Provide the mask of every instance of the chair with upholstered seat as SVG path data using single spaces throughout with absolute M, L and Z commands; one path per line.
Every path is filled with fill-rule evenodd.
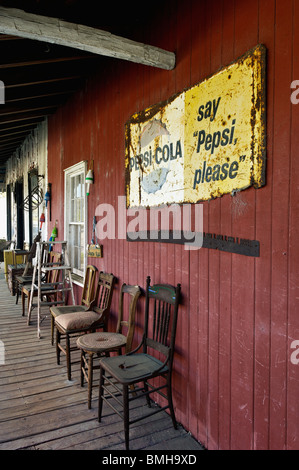
M 60 315 L 63 315 L 69 313 L 73 313 L 86 311 L 92 308 L 95 301 L 95 285 L 97 268 L 92 265 L 87 265 L 86 269 L 83 288 L 82 290 L 81 301 L 80 305 L 73 305 L 53 306 L 50 308 L 51 318 L 51 340 L 53 345 L 54 339 L 54 334 L 55 318 Z
M 154 414 L 169 408 L 174 428 L 177 427 L 172 399 L 171 381 L 178 309 L 180 293 L 180 284 L 175 287 L 169 285 L 161 284 L 150 286 L 150 277 L 147 277 L 144 332 L 142 340 L 137 349 L 126 355 L 107 357 L 100 359 L 99 412 L 98 418 L 101 423 L 103 401 L 124 420 L 125 441 L 126 449 L 129 450 L 129 425 Z M 131 420 L 129 416 L 129 403 L 144 394 L 149 408 L 151 404 L 149 396 L 153 393 L 160 394 L 167 400 L 167 404 L 150 412 Z M 118 411 L 119 405 L 123 405 L 123 412 Z M 142 353 L 137 351 L 142 347 Z M 165 380 L 157 380 L 158 377 Z M 166 388 L 166 392 L 161 391 Z
M 94 364 L 94 356 L 100 357 L 104 355 L 108 355 L 114 351 L 120 352 L 123 347 L 126 353 L 131 351 L 134 334 L 135 324 L 135 316 L 138 298 L 141 294 L 141 290 L 139 286 L 135 286 L 123 284 L 121 288 L 119 303 L 118 321 L 115 333 L 111 332 L 100 332 L 92 333 L 80 336 L 77 340 L 77 345 L 81 352 L 81 386 L 84 386 L 84 377 L 88 385 L 88 408 L 91 408 L 92 391 L 93 381 L 93 371 L 100 368 Z M 128 305 L 128 312 L 126 321 L 123 316 Z M 129 303 L 125 302 L 128 296 Z
M 56 346 L 57 364 L 60 365 L 60 353 L 61 351 L 66 355 L 67 365 L 67 372 L 68 380 L 71 380 L 71 346 L 70 342 L 71 338 L 89 332 L 93 332 L 100 328 L 107 332 L 108 321 L 113 293 L 113 289 L 115 281 L 115 277 L 111 274 L 100 272 L 97 287 L 96 305 L 93 306 L 91 310 L 80 312 L 74 312 L 60 315 L 55 318 L 56 336 Z M 61 345 L 62 334 L 65 338 L 65 347 Z

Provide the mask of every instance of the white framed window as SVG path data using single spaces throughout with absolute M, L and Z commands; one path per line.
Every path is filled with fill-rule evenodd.
M 68 243 L 68 251 L 70 261 L 74 274 L 84 278 L 87 258 L 86 257 L 87 229 L 87 200 L 85 182 L 87 167 L 87 161 L 83 161 L 66 169 L 65 170 L 65 202 L 64 207 L 65 239 Z

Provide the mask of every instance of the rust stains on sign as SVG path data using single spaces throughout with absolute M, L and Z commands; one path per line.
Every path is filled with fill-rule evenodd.
M 126 125 L 126 190 L 128 207 L 141 206 L 155 206 L 163 204 L 190 202 L 195 203 L 243 190 L 251 186 L 259 188 L 265 184 L 266 135 L 265 122 L 265 72 L 266 50 L 264 46 L 259 45 L 235 62 L 199 84 L 172 97 L 166 102 L 158 104 L 134 115 Z

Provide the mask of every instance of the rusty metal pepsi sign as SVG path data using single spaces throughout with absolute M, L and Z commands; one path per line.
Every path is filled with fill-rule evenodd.
M 175 203 L 194 203 L 211 199 L 246 189 L 252 186 L 259 188 L 265 184 L 266 147 L 265 142 L 265 63 L 266 51 L 264 46 L 259 45 L 235 62 L 204 81 L 162 103 L 158 104 L 132 116 L 126 126 L 126 187 L 127 207 L 150 207 Z

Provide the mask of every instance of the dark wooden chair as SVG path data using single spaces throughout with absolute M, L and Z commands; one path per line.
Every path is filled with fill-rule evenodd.
M 146 290 L 145 319 L 143 338 L 138 348 L 126 355 L 107 357 L 100 360 L 100 376 L 98 418 L 101 423 L 103 401 L 122 417 L 124 421 L 125 441 L 126 449 L 129 450 L 129 425 L 154 414 L 169 408 L 173 424 L 176 429 L 177 425 L 172 400 L 171 380 L 176 331 L 178 309 L 180 293 L 180 283 L 176 288 L 169 285 L 160 284 L 151 286 L 148 276 Z M 143 395 L 145 396 L 149 407 L 151 407 L 150 394 L 157 393 L 167 399 L 167 405 L 145 414 L 133 420 L 129 416 L 129 403 Z M 121 404 L 120 395 L 122 395 L 123 413 L 119 412 L 115 406 L 115 401 Z M 162 386 L 160 380 L 156 381 L 158 376 L 162 378 Z M 137 353 L 142 346 L 143 353 Z
M 7 265 L 8 287 L 13 297 L 17 292 L 16 288 L 17 286 L 16 281 L 16 277 L 22 275 L 27 265 L 27 260 L 29 255 L 29 251 L 25 249 L 23 250 L 18 249 L 14 249 L 12 252 L 12 258 L 13 256 L 12 264 Z M 34 269 L 30 268 L 27 273 L 32 274 L 33 270 Z
M 15 278 L 16 303 L 17 305 L 18 303 L 19 296 L 22 291 L 23 287 L 26 285 L 31 285 L 32 283 L 32 277 L 33 273 L 32 262 L 33 258 L 35 258 L 36 254 L 36 250 L 37 242 L 39 242 L 41 238 L 41 233 L 37 233 L 39 234 L 34 238 L 33 243 L 29 251 L 26 264 L 23 272 L 22 275 L 17 275 Z
M 94 356 L 100 357 L 104 355 L 109 355 L 110 352 L 115 351 L 120 352 L 124 346 L 126 354 L 131 351 L 135 327 L 135 316 L 138 298 L 141 294 L 141 290 L 139 286 L 135 286 L 123 284 L 121 288 L 119 303 L 118 321 L 117 325 L 116 332 L 100 332 L 92 333 L 80 336 L 77 341 L 78 348 L 81 349 L 81 386 L 84 386 L 84 377 L 88 385 L 88 408 L 91 408 L 92 391 L 93 381 L 93 371 L 100 367 L 94 364 Z M 126 316 L 127 320 L 124 319 L 124 314 L 127 306 L 126 297 L 130 300 L 128 306 L 128 313 Z
M 50 289 L 48 288 L 56 289 L 60 273 L 61 272 L 57 269 L 48 271 L 43 281 L 42 280 L 41 293 Z M 31 292 L 32 288 L 32 284 L 30 285 L 24 285 L 22 289 L 22 296 L 21 294 L 22 302 L 22 317 L 25 313 L 25 302 L 27 296 L 27 309 L 29 309 L 30 297 Z M 48 255 L 48 263 L 52 264 L 57 265 L 61 262 L 62 254 L 58 252 L 51 251 Z M 48 293 L 44 295 L 47 297 L 47 301 L 51 301 L 53 298 L 57 301 L 57 293 L 48 294 Z M 38 291 L 36 289 L 33 293 L 34 298 L 38 295 Z
M 54 333 L 55 319 L 57 316 L 66 314 L 86 311 L 92 308 L 93 304 L 95 301 L 95 285 L 97 269 L 96 266 L 88 265 L 86 269 L 83 288 L 82 290 L 81 301 L 80 305 L 73 305 L 53 306 L 50 308 L 51 318 L 51 341 L 53 345 L 54 339 Z
M 61 350 L 66 356 L 67 364 L 67 372 L 68 380 L 71 380 L 71 352 L 74 348 L 71 349 L 70 341 L 71 337 L 77 336 L 89 332 L 93 332 L 100 328 L 107 332 L 108 320 L 112 298 L 114 285 L 115 281 L 115 277 L 111 274 L 100 272 L 98 281 L 96 297 L 97 301 L 96 305 L 91 308 L 93 309 L 82 312 L 69 313 L 57 316 L 55 319 L 56 335 L 56 346 L 57 364 L 60 365 L 60 354 Z M 65 338 L 65 347 L 61 345 L 62 334 Z

